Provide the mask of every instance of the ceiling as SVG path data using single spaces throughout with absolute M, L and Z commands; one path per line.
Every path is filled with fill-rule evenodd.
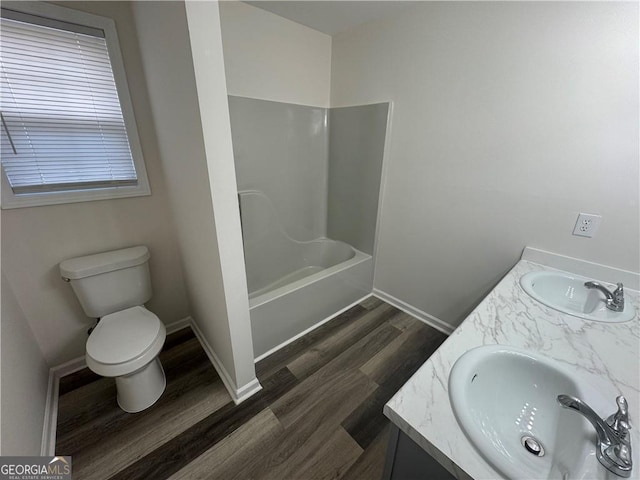
M 258 0 L 244 2 L 257 7 L 269 11 L 275 14 L 329 35 L 333 35 L 343 32 L 359 25 L 393 15 L 413 5 L 418 2 L 401 0 L 391 1 L 338 1 L 334 0 L 316 1 L 311 0 L 283 1 Z

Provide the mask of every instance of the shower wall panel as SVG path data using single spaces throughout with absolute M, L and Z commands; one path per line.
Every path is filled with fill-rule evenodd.
M 328 149 L 327 109 L 233 96 L 229 96 L 229 102 L 238 190 L 258 190 L 264 193 L 272 202 L 278 215 L 278 220 L 288 235 L 301 242 L 326 236 Z
M 330 238 L 343 241 L 368 254 L 373 254 L 381 179 L 383 155 L 389 106 L 388 102 L 370 105 L 329 109 L 329 156 L 327 233 Z

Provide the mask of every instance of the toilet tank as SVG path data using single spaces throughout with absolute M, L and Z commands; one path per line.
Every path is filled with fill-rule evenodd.
M 152 293 L 148 263 L 150 256 L 147 246 L 138 246 L 129 248 L 69 259 L 60 263 L 60 273 L 64 280 L 70 283 L 87 316 L 97 318 L 128 308 L 146 303 L 151 298 Z

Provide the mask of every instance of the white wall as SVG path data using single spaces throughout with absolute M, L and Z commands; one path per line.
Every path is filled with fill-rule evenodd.
M 43 430 L 44 415 L 47 395 L 49 368 L 13 292 L 8 284 L 3 271 L 1 282 L 2 307 L 0 375 L 1 379 L 0 416 L 1 420 L 0 455 L 23 456 L 40 455 Z
M 394 104 L 375 283 L 375 287 L 455 326 L 517 260 L 525 244 L 633 271 L 640 270 L 638 111 L 638 4 L 618 2 L 425 2 L 390 20 L 372 23 L 333 37 L 331 104 L 337 106 L 392 100 Z M 597 234 L 592 240 L 571 235 L 578 212 L 599 213 L 604 219 Z
M 217 2 L 186 2 L 186 8 L 204 142 L 214 215 L 224 294 L 227 311 L 227 320 L 230 330 L 236 385 L 241 388 L 257 381 L 255 374 L 253 349 L 239 207 L 235 171 L 221 31 L 221 24 Z
M 148 245 L 151 253 L 150 265 L 154 295 L 148 306 L 167 324 L 185 317 L 189 313 L 180 260 L 166 193 L 166 186 L 159 163 L 155 132 L 151 121 L 146 87 L 141 70 L 135 27 L 132 22 L 130 8 L 128 2 L 69 2 L 61 5 L 113 18 L 116 24 L 141 142 L 152 192 L 151 196 L 50 206 L 23 208 L 3 211 L 2 252 L 3 269 L 48 364 L 53 366 L 84 355 L 88 328 L 92 325 L 92 320 L 86 317 L 68 284 L 61 280 L 58 270 L 58 263 L 67 258 L 141 244 Z
M 228 94 L 233 95 L 306 105 L 328 107 L 330 96 L 331 42 L 330 36 L 263 10 L 238 1 L 223 1 L 219 3 L 223 38 L 224 56 Z
M 177 230 L 178 243 L 193 317 L 204 336 L 238 390 L 255 380 L 247 294 L 231 143 L 217 3 L 188 3 L 189 19 L 183 2 L 137 2 L 132 5 L 138 31 L 144 74 L 148 85 L 161 159 L 167 182 L 169 196 Z

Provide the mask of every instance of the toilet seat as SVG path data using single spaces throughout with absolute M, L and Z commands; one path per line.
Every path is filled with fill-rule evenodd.
M 101 376 L 114 377 L 131 374 L 145 366 L 157 356 L 162 348 L 166 335 L 166 328 L 156 315 L 141 306 L 135 306 L 103 317 L 92 332 L 87 341 L 86 348 L 86 356 L 87 366 L 93 371 Z

